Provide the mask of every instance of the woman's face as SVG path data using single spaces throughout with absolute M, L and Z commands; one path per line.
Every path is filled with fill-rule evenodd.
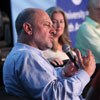
M 54 13 L 52 17 L 53 26 L 56 31 L 55 37 L 59 37 L 58 38 L 64 33 L 65 23 L 64 18 L 62 13 L 58 12 L 56 13 Z

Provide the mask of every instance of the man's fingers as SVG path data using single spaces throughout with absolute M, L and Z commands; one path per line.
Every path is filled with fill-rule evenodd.
M 77 49 L 76 51 L 78 59 L 78 63 L 79 63 L 81 67 L 83 62 L 82 57 L 80 51 Z

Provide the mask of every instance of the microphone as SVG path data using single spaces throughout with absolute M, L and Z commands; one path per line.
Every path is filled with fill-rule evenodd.
M 71 49 L 70 51 L 70 46 L 68 44 L 64 44 L 62 48 L 62 49 L 67 55 L 70 59 L 75 65 L 76 68 L 79 69 L 79 66 L 76 61 L 74 55 L 73 56 Z

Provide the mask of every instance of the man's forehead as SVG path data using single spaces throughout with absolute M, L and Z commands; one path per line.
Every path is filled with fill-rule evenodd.
M 52 23 L 51 19 L 50 18 L 46 12 L 39 12 L 41 13 L 36 13 L 35 18 L 37 18 L 35 19 L 39 21 Z

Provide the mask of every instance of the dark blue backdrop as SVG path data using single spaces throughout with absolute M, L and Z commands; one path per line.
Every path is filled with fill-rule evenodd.
M 77 31 L 79 28 L 79 27 L 85 19 L 85 16 L 89 14 L 88 13 L 86 6 L 87 8 L 88 0 L 57 0 L 57 6 L 61 7 L 65 12 L 66 10 L 66 14 L 68 19 L 69 27 L 70 37 L 72 41 L 72 44 L 74 47 L 75 43 L 75 36 L 77 32 Z

